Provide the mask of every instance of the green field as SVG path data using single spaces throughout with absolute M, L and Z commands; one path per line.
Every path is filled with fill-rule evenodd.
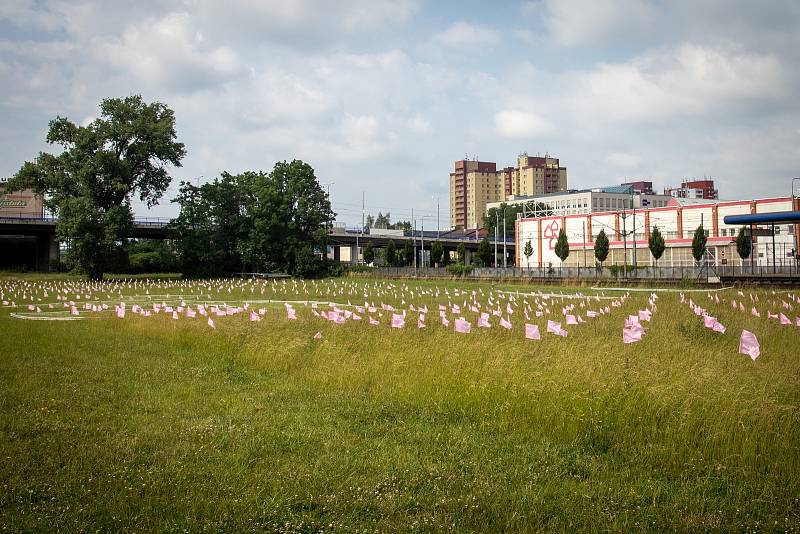
M 634 292 L 619 306 L 591 320 L 584 313 L 617 302 L 624 292 L 599 291 L 558 288 L 554 297 L 516 295 L 512 303 L 501 290 L 549 293 L 553 288 L 446 282 L 335 280 L 279 283 L 235 281 L 185 282 L 178 280 L 89 283 L 64 278 L 0 278 L 5 306 L 0 307 L 0 530 L 45 530 L 360 532 L 414 531 L 797 530 L 800 522 L 800 328 L 767 317 L 782 311 L 793 323 L 800 307 L 792 292 L 760 290 L 685 293 L 727 327 L 725 334 L 710 331 L 675 292 L 661 292 L 641 343 L 622 344 L 624 318 L 648 307 L 649 292 Z M 176 319 L 163 310 L 147 317 L 131 312 L 133 303 L 151 310 L 153 303 L 177 307 L 182 302 L 194 309 L 202 303 L 265 309 L 261 322 L 249 321 L 248 311 L 214 319 L 214 330 L 201 315 Z M 362 312 L 362 320 L 338 324 L 312 315 L 312 307 L 296 301 L 320 300 L 352 312 L 365 303 L 408 309 L 405 329 L 389 328 L 390 311 Z M 567 328 L 567 338 L 545 332 L 547 319 L 564 322 L 563 307 L 570 304 L 587 322 Z M 490 328 L 478 328 L 470 302 L 480 302 L 482 310 L 499 309 L 514 327 L 506 331 L 492 314 Z M 757 361 L 737 352 L 741 329 L 753 331 L 762 345 Z M 471 334 L 454 334 L 453 320 L 461 314 L 473 324 Z M 541 327 L 541 341 L 524 339 L 526 321 Z M 524 302 L 550 311 L 525 321 Z M 424 330 L 410 306 L 428 306 Z M 288 320 L 283 300 L 293 301 L 298 320 Z M 447 305 L 448 328 L 441 324 L 437 305 Z M 84 303 L 109 305 L 108 311 L 84 311 Z M 113 313 L 121 299 L 127 304 L 124 320 Z M 75 302 L 79 316 L 71 316 L 62 299 Z M 730 300 L 743 301 L 745 312 L 732 310 Z M 367 325 L 368 315 L 382 324 Z

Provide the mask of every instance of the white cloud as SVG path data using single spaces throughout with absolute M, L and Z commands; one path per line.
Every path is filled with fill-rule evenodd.
M 498 41 L 499 37 L 496 31 L 487 27 L 473 25 L 462 21 L 453 24 L 447 29 L 435 35 L 435 40 L 449 47 L 473 47 L 484 46 L 494 44 Z
M 659 12 L 649 0 L 545 0 L 543 15 L 544 26 L 560 44 L 567 46 L 589 44 L 607 40 L 623 42 L 649 33 L 655 28 Z M 526 11 L 533 12 L 530 6 Z
M 144 83 L 152 86 L 180 88 L 186 90 L 195 90 L 226 81 L 233 77 L 244 74 L 245 69 L 234 51 L 226 46 L 211 47 L 192 26 L 190 14 L 184 13 L 171 13 L 160 19 L 130 27 L 124 32 L 121 38 L 98 44 L 111 64 L 118 69 L 132 72 Z
M 615 64 L 601 64 L 588 73 L 578 73 L 573 103 L 579 112 L 613 121 L 666 121 L 689 115 L 702 115 L 725 109 L 734 109 L 738 114 L 747 110 L 748 105 L 761 105 L 779 99 L 788 93 L 788 83 L 779 60 L 773 56 L 708 48 L 686 44 L 675 49 L 646 53 L 627 62 Z
M 495 114 L 494 120 L 495 124 L 495 130 L 498 135 L 509 138 L 524 138 L 539 137 L 547 134 L 552 131 L 552 127 L 549 122 L 537 114 L 532 112 L 515 109 L 501 111 Z
M 637 155 L 621 152 L 615 152 L 610 154 L 606 159 L 609 164 L 617 168 L 625 170 L 632 170 L 637 168 L 641 162 L 641 158 Z

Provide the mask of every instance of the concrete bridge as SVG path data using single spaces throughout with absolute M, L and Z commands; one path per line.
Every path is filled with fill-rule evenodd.
M 426 257 L 434 240 L 441 242 L 446 254 L 455 252 L 460 243 L 464 243 L 468 264 L 484 235 L 475 230 L 397 232 L 374 230 L 370 233 L 364 233 L 360 229 L 334 225 L 329 234 L 329 243 L 335 260 L 356 263 L 360 251 L 370 244 L 375 248 L 384 248 L 392 239 L 398 249 L 402 249 L 406 242 L 416 243 L 418 258 L 424 249 Z M 12 268 L 23 266 L 32 270 L 46 271 L 50 269 L 50 262 L 59 257 L 59 245 L 55 238 L 56 218 L 12 217 L 0 217 L 0 248 L 3 260 L 1 267 Z M 140 218 L 134 220 L 132 231 L 126 237 L 144 239 L 168 239 L 167 226 L 171 220 L 167 218 Z M 505 249 L 508 255 L 507 264 L 514 265 L 515 245 L 513 237 L 505 239 Z M 496 243 L 498 252 L 498 265 L 502 265 L 502 257 L 504 240 L 500 239 L 489 239 L 493 252 Z
M 59 258 L 59 245 L 55 238 L 56 218 L 38 217 L 0 217 L 0 248 L 2 252 L 2 267 L 10 268 L 17 268 L 21 266 L 31 270 L 46 271 L 50 270 L 50 262 Z M 144 218 L 135 220 L 133 228 L 128 237 L 136 238 L 159 239 L 167 238 L 166 226 L 171 220 L 164 218 Z

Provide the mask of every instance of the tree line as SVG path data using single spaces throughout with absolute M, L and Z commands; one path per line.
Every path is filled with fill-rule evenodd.
M 657 265 L 666 248 L 665 241 L 657 225 L 652 227 L 648 241 L 648 247 Z M 707 246 L 707 232 L 701 224 L 694 232 L 691 247 L 693 256 L 696 262 L 700 262 L 706 252 Z M 594 256 L 601 268 L 609 255 L 609 239 L 602 228 L 594 242 Z M 743 261 L 751 255 L 751 239 L 741 227 L 736 240 L 737 253 Z M 570 252 L 568 240 L 565 230 L 561 228 L 558 235 L 554 251 L 562 263 L 568 258 Z M 523 254 L 529 262 L 533 252 L 532 243 L 528 239 L 523 248 Z
M 187 276 L 218 276 L 244 271 L 278 271 L 301 276 L 325 275 L 336 267 L 325 258 L 326 238 L 335 216 L 311 166 L 301 161 L 278 162 L 270 172 L 250 171 L 234 175 L 226 172 L 212 182 L 196 186 L 183 181 L 175 202 L 181 210 L 168 229 L 172 244 L 139 251 L 129 238 L 134 225 L 132 202 L 136 197 L 150 208 L 157 204 L 170 185 L 169 167 L 180 167 L 187 150 L 183 143 L 178 142 L 173 111 L 160 102 L 146 103 L 139 94 L 127 97 L 103 99 L 98 118 L 83 127 L 61 116 L 50 121 L 46 141 L 61 148 L 58 154 L 42 152 L 32 161 L 26 161 L 6 185 L 8 193 L 29 188 L 42 197 L 45 208 L 57 217 L 55 232 L 57 240 L 66 244 L 65 267 L 96 279 L 126 263 L 130 250 L 136 250 L 138 266 L 170 263 L 165 259 L 173 255 L 177 267 Z

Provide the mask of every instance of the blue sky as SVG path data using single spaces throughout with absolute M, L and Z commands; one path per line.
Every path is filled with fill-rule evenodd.
M 789 194 L 791 177 L 800 175 L 800 2 L 720 0 L 657 2 L 645 0 L 545 0 L 525 2 L 425 2 L 421 0 L 260 1 L 108 2 L 81 0 L 10 1 L 0 4 L 0 175 L 9 176 L 41 150 L 49 150 L 44 141 L 48 121 L 59 114 L 80 123 L 94 118 L 101 98 L 136 93 L 165 103 L 176 111 L 179 136 L 189 150 L 181 168 L 174 170 L 173 194 L 180 180 L 210 180 L 222 171 L 268 170 L 279 160 L 303 159 L 313 165 L 322 184 L 330 184 L 333 205 L 343 223 L 360 221 L 362 191 L 369 212 L 390 211 L 394 218 L 409 218 L 410 211 L 435 216 L 437 196 L 441 199 L 441 219 L 447 222 L 448 176 L 454 161 L 468 155 L 510 166 L 519 152 L 557 155 L 568 169 L 569 187 L 579 188 L 618 183 L 626 179 L 651 179 L 659 188 L 687 178 L 714 177 L 723 198 L 753 198 Z M 150 212 L 137 205 L 137 215 L 171 216 L 177 209 L 166 200 Z

